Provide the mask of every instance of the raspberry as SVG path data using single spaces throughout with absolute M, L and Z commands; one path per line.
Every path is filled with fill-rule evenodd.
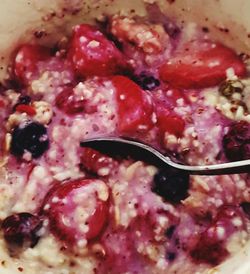
M 242 121 L 235 123 L 231 124 L 228 133 L 224 136 L 222 141 L 224 152 L 226 156 L 229 161 L 234 161 L 250 159 L 250 124 L 244 121 Z

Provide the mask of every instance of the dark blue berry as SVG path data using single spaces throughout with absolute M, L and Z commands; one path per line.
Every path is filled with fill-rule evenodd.
M 138 84 L 142 89 L 151 91 L 155 89 L 156 87 L 160 86 L 160 81 L 151 75 L 148 74 L 143 72 L 142 74 L 136 75 L 132 77 L 132 80 Z
M 234 161 L 250 159 L 250 124 L 244 121 L 242 121 L 235 123 L 231 124 L 228 133 L 223 137 L 223 141 L 222 142 L 225 155 L 229 161 Z
M 167 20 L 163 25 L 164 28 L 168 35 L 172 38 L 177 38 L 181 32 L 181 30 L 177 25 L 172 22 Z
M 40 237 L 39 238 L 38 231 L 41 229 L 42 225 L 42 220 L 37 216 L 35 216 L 29 213 L 17 213 L 19 214 L 14 214 L 6 218 L 2 223 L 1 227 L 3 231 L 4 238 L 8 245 L 11 246 L 15 247 L 22 248 L 34 247 L 38 242 Z
M 166 257 L 167 260 L 171 262 L 175 260 L 176 256 L 176 253 L 172 252 L 167 252 Z
M 242 204 L 240 205 L 247 217 L 250 219 L 250 203 L 248 202 L 242 202 L 244 203 L 240 203 Z
M 175 231 L 176 227 L 175 225 L 172 225 L 166 229 L 165 234 L 168 239 L 171 239 Z
M 168 169 L 164 169 L 159 171 L 154 177 L 152 188 L 152 191 L 162 197 L 167 201 L 174 203 L 178 203 L 182 200 L 186 198 L 188 196 L 189 182 L 189 174 L 185 172 L 170 168 Z
M 37 158 L 39 157 L 48 149 L 49 145 L 49 141 L 46 128 L 41 124 L 39 123 L 33 122 L 29 122 L 31 123 L 24 124 L 17 127 L 13 130 L 11 144 L 10 149 L 12 154 L 18 157 L 21 157 L 24 153 L 26 151 L 30 152 L 33 158 Z
M 30 96 L 22 95 L 18 98 L 18 101 L 14 107 L 13 108 L 14 112 L 15 110 L 18 105 L 24 104 L 25 105 L 29 105 L 31 102 L 31 98 Z
M 26 95 L 21 95 L 18 100 L 17 104 L 26 104 L 27 105 L 31 103 L 31 97 Z

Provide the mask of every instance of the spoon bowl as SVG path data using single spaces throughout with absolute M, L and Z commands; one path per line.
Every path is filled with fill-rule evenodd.
M 153 164 L 162 168 L 167 167 L 171 167 L 183 171 L 187 172 L 191 175 L 216 175 L 229 174 L 246 173 L 250 172 L 250 160 L 245 160 L 226 163 L 222 163 L 218 164 L 199 166 L 201 165 L 193 166 L 187 165 L 177 162 L 177 160 L 173 160 L 172 157 L 163 155 L 160 151 L 146 144 L 133 140 L 117 137 L 100 137 L 84 140 L 79 144 L 83 147 L 90 147 L 97 150 L 114 155 L 130 156 L 137 159 L 139 158 L 149 163 Z

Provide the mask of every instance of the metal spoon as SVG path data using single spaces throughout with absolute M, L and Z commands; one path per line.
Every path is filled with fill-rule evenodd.
M 80 145 L 83 147 L 90 147 L 99 150 L 103 152 L 110 153 L 114 155 L 129 155 L 138 158 L 138 157 L 145 161 L 156 165 L 162 167 L 171 167 L 176 169 L 181 170 L 190 174 L 199 175 L 210 175 L 229 174 L 246 173 L 250 172 L 250 160 L 245 160 L 226 163 L 210 165 L 198 166 L 191 166 L 182 164 L 172 159 L 168 156 L 164 156 L 162 153 L 150 146 L 136 141 L 123 138 L 113 137 L 97 137 L 99 138 L 88 139 L 81 142 Z

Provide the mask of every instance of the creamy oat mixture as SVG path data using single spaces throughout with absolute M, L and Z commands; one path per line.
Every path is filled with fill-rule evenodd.
M 0 246 L 0 273 L 72 274 L 165 273 L 201 273 L 219 264 L 237 252 L 249 240 L 250 194 L 250 174 L 215 176 L 193 176 L 170 169 L 162 169 L 149 163 L 144 159 L 136 159 L 115 154 L 109 155 L 80 145 L 82 140 L 99 136 L 124 136 L 145 142 L 187 164 L 210 164 L 250 158 L 250 91 L 246 57 L 238 56 L 233 50 L 208 39 L 207 32 L 202 32 L 198 27 L 191 32 L 189 24 L 181 30 L 172 22 L 158 24 L 146 21 L 141 18 L 127 18 L 117 15 L 93 26 L 84 24 L 75 26 L 70 39 L 63 37 L 53 49 L 31 44 L 20 45 L 13 61 L 11 79 L 2 90 L 0 95 L 1 147 L 0 215 L 1 223 Z

